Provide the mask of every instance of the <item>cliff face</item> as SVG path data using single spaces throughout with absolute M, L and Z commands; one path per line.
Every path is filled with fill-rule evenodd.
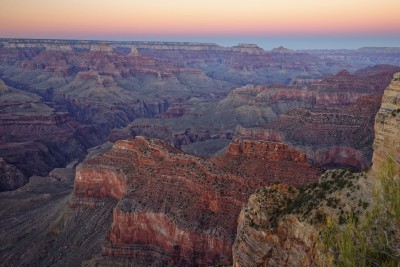
M 206 265 L 229 264 L 232 258 L 232 246 L 236 230 L 236 219 L 247 198 L 257 187 L 279 181 L 294 184 L 304 184 L 311 183 L 317 179 L 318 171 L 306 162 L 305 155 L 278 143 L 248 141 L 241 143 L 232 143 L 225 154 L 205 160 L 187 155 L 160 141 L 137 137 L 131 141 L 117 141 L 111 150 L 98 157 L 88 159 L 78 166 L 73 195 L 70 202 L 72 207 L 90 206 L 95 208 L 102 205 L 107 196 L 119 201 L 113 212 L 113 222 L 106 241 L 102 248 L 102 254 L 116 260 L 123 256 L 144 264 Z
M 292 87 L 275 88 L 261 87 L 259 91 L 243 90 L 234 90 L 220 103 L 224 103 L 231 99 L 231 104 L 236 103 L 247 115 L 241 126 L 237 127 L 234 138 L 244 139 L 278 140 L 288 143 L 306 154 L 309 159 L 316 165 L 326 168 L 344 167 L 362 171 L 371 165 L 375 115 L 379 109 L 384 88 L 389 84 L 393 74 L 398 71 L 398 67 L 383 65 L 379 65 L 363 69 L 351 74 L 346 71 L 341 71 L 337 75 L 329 76 L 309 85 L 307 89 Z
M 294 200 L 298 194 L 298 190 L 284 185 L 278 185 L 267 188 L 257 190 L 257 193 L 251 195 L 248 202 L 241 212 L 238 219 L 238 231 L 233 249 L 234 267 L 247 266 L 315 266 L 315 258 L 319 256 L 316 247 L 316 241 L 318 233 L 314 227 L 308 223 L 302 222 L 294 215 L 285 215 L 277 221 L 274 217 L 278 214 L 283 212 L 286 203 Z
M 230 87 L 228 83 L 214 80 L 206 76 L 203 71 L 185 66 L 176 66 L 169 62 L 163 62 L 151 57 L 140 55 L 132 45 L 89 42 L 75 42 L 48 40 L 11 40 L 3 41 L 0 50 L 0 74 L 2 79 L 0 83 L 0 154 L 8 163 L 17 167 L 27 177 L 34 175 L 46 175 L 53 168 L 66 166 L 69 162 L 83 157 L 87 149 L 105 142 L 112 129 L 123 127 L 139 117 L 152 117 L 167 111 L 170 104 L 186 100 L 193 96 L 213 99 L 225 94 Z M 170 107 L 170 113 L 175 115 L 174 107 Z
M 372 200 L 375 177 L 384 167 L 384 163 L 389 156 L 399 163 L 400 121 L 398 115 L 400 111 L 399 99 L 400 95 L 400 73 L 396 73 L 390 85 L 385 89 L 381 107 L 375 119 L 375 134 L 372 172 L 368 173 L 353 173 L 343 170 L 330 170 L 320 177 L 319 182 L 312 186 L 303 188 L 300 190 L 283 185 L 277 185 L 259 189 L 250 197 L 248 202 L 239 215 L 237 235 L 233 248 L 234 266 L 324 266 L 317 243 L 320 227 L 324 225 L 327 217 L 338 220 L 340 225 L 346 221 L 346 215 L 351 214 L 356 217 L 364 213 Z
M 7 86 L 0 79 L 0 155 L 7 163 L 16 167 L 16 171 L 15 182 L 5 178 L 10 186 L 1 187 L 0 191 L 6 190 L 13 190 L 26 183 L 31 175 L 45 175 L 54 168 L 64 166 L 70 162 L 82 156 L 85 152 L 86 148 L 90 147 L 94 142 L 90 137 L 91 127 L 86 127 L 73 119 L 67 113 L 57 111 L 51 104 L 47 103 L 40 97 L 34 94 L 26 92 Z M 21 179 L 17 177 L 20 170 L 26 178 Z M 3 177 L 0 177 L 0 183 L 3 183 Z
M 353 173 L 343 170 L 330 170 L 320 177 L 318 183 L 299 189 L 282 184 L 260 188 L 250 196 L 247 204 L 242 209 L 238 219 L 238 228 L 233 250 L 233 256 L 234 266 L 324 266 L 321 255 L 322 255 L 317 243 L 320 227 L 324 225 L 327 216 L 335 220 L 344 221 L 347 215 L 358 216 L 364 212 L 372 198 L 372 180 L 364 173 Z
M 116 129 L 109 140 L 114 140 L 142 134 L 167 140 L 177 147 L 211 139 L 231 139 L 238 122 L 245 127 L 265 127 L 285 113 L 296 108 L 326 108 L 332 106 L 342 107 L 356 103 L 360 97 L 380 93 L 387 78 L 393 72 L 394 66 L 382 65 L 351 74 L 345 71 L 331 76 L 326 75 L 345 68 L 354 69 L 351 63 L 321 59 L 304 52 L 292 51 L 283 48 L 267 51 L 250 44 L 243 44 L 233 47 L 222 47 L 215 44 L 149 42 L 115 42 L 1 39 L 0 44 L 0 74 L 6 85 L 37 97 L 31 103 L 12 101 L 11 105 L 2 103 L 1 123 L 7 136 L 0 139 L 0 155 L 11 164 L 18 163 L 17 167 L 27 176 L 34 174 L 45 175 L 51 168 L 64 166 L 68 162 L 82 156 L 88 147 L 98 145 L 107 140 L 111 132 Z M 371 151 L 364 148 L 368 145 L 359 144 L 361 148 L 348 144 L 341 151 L 336 142 L 332 149 L 330 139 L 326 147 L 309 149 L 307 137 L 296 135 L 292 137 L 278 129 L 270 141 L 284 140 L 297 146 L 318 164 L 331 166 L 346 164 L 357 169 L 369 166 Z M 336 130 L 332 136 L 351 135 L 351 128 L 346 124 L 335 128 L 329 121 L 321 123 L 319 119 L 310 129 L 301 124 L 298 130 L 321 129 L 318 134 Z M 141 118 L 151 118 L 158 117 L 158 123 L 149 122 L 134 124 L 135 129 L 118 130 Z M 233 91 L 222 101 L 215 103 L 226 96 L 231 89 L 248 83 L 265 84 L 269 86 L 245 86 Z M 165 128 L 161 134 L 147 126 L 155 124 Z M 38 107 L 53 111 L 44 114 L 32 114 Z M 57 140 L 42 142 L 43 136 L 58 136 Z M 347 154 L 359 158 L 358 162 L 349 162 Z M 365 122 L 364 118 L 347 117 L 350 121 L 357 120 Z M 22 141 L 21 133 L 35 133 L 31 138 L 25 134 Z M 295 86 L 270 85 L 277 83 L 290 84 Z M 340 161 L 334 162 L 335 156 L 342 156 Z M 11 116 L 17 110 L 21 113 L 17 116 Z M 360 142 L 367 144 L 370 139 Z M 211 152 L 220 151 L 218 147 Z M 364 129 L 355 129 L 364 133 Z
M 395 74 L 391 83 L 385 90 L 382 100 L 382 104 L 380 109 L 375 118 L 375 133 L 373 163 L 373 171 L 378 172 L 383 168 L 383 162 L 389 157 L 393 157 L 396 162 L 400 162 L 400 85 L 400 73 Z
M 192 143 L 207 146 L 204 140 L 220 138 L 248 139 L 285 142 L 306 154 L 308 159 L 318 166 L 328 169 L 342 167 L 357 170 L 363 170 L 371 166 L 372 150 L 372 145 L 374 137 L 374 122 L 375 114 L 379 110 L 381 98 L 384 89 L 390 82 L 392 74 L 397 72 L 400 68 L 395 66 L 379 65 L 360 70 L 352 74 L 346 71 L 342 71 L 335 75 L 325 77 L 306 86 L 267 85 L 248 85 L 234 89 L 224 98 L 217 102 L 205 102 L 199 99 L 191 99 L 179 105 L 175 105 L 168 111 L 160 115 L 161 118 L 141 119 L 135 121 L 124 129 L 116 130 L 114 140 L 120 137 L 124 138 L 137 135 L 143 135 L 166 140 L 178 147 Z M 178 118 L 174 118 L 174 112 Z

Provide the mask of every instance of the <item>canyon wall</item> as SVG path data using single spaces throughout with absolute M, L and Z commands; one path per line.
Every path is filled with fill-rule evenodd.
M 95 209 L 101 206 L 107 197 L 113 198 L 118 202 L 113 211 L 113 222 L 102 248 L 102 257 L 109 262 L 117 262 L 122 257 L 128 257 L 138 263 L 146 265 L 154 264 L 169 265 L 205 265 L 230 264 L 232 259 L 232 247 L 236 230 L 236 219 L 242 206 L 251 192 L 260 186 L 267 185 L 280 181 L 290 184 L 308 184 L 316 181 L 319 171 L 311 166 L 306 160 L 305 155 L 279 143 L 256 141 L 235 142 L 230 145 L 227 151 L 223 154 L 206 160 L 185 154 L 161 141 L 141 137 L 137 137 L 130 141 L 117 141 L 112 149 L 97 157 L 87 159 L 77 167 L 74 192 L 70 200 L 70 207 L 90 206 Z
M 319 182 L 310 187 L 300 189 L 281 184 L 258 189 L 249 199 L 247 205 L 243 207 L 238 218 L 238 227 L 236 239 L 233 248 L 234 266 L 325 266 L 323 253 L 318 246 L 318 237 L 320 229 L 325 226 L 327 217 L 342 224 L 346 221 L 346 214 L 351 214 L 357 218 L 362 215 L 371 203 L 373 199 L 374 190 L 379 172 L 387 170 L 385 164 L 389 156 L 395 161 L 395 169 L 399 166 L 399 158 L 400 122 L 397 115 L 400 114 L 399 104 L 400 88 L 400 73 L 396 73 L 390 85 L 385 89 L 380 110 L 375 118 L 375 132 L 374 149 L 372 170 L 367 173 L 354 173 L 343 170 L 332 170 L 328 171 L 320 177 Z M 251 136 L 255 134 L 251 131 L 242 130 L 243 133 Z
M 400 162 L 400 85 L 400 73 L 395 74 L 391 83 L 385 90 L 382 100 L 382 104 L 380 109 L 375 118 L 375 133 L 373 163 L 373 171 L 377 173 L 384 168 L 384 161 L 385 163 L 390 156 L 397 164 L 394 165 L 398 167 Z
M 227 102 L 231 96 L 230 102 L 235 103 L 246 112 L 247 116 L 236 129 L 234 138 L 241 139 L 279 140 L 287 143 L 299 150 L 307 154 L 308 159 L 318 166 L 329 169 L 337 167 L 350 168 L 357 170 L 363 170 L 371 166 L 375 116 L 379 109 L 384 89 L 389 84 L 394 73 L 398 71 L 399 67 L 384 65 L 378 65 L 373 67 L 362 69 L 352 74 L 346 71 L 342 71 L 335 75 L 328 76 L 307 86 L 307 89 L 294 87 L 277 89 L 265 87 L 260 87 L 261 91 L 251 94 L 249 89 L 247 95 L 245 88 L 234 90 L 221 103 Z

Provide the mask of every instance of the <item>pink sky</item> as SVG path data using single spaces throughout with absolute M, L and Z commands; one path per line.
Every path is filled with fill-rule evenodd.
M 277 0 L 273 1 L 265 0 L 248 0 L 244 1 L 212 0 L 193 1 L 187 0 L 114 0 L 110 1 L 102 0 L 71 0 L 67 1 L 57 0 L 0 0 L 0 37 L 75 38 L 85 38 L 108 37 L 112 39 L 122 37 L 147 36 L 166 36 L 170 35 L 193 36 L 271 35 L 341 35 L 400 35 L 400 0 L 328 0 Z

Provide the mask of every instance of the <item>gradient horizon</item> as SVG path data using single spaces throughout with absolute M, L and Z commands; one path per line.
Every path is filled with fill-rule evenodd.
M 87 0 L 83 1 L 73 0 L 66 1 L 58 0 L 0 0 L 0 37 L 7 38 L 95 39 L 110 40 L 194 41 L 213 42 L 230 47 L 240 42 L 255 43 L 268 50 L 281 45 L 294 49 L 317 48 L 356 48 L 368 46 L 400 46 L 400 17 L 398 13 L 400 1 L 390 0 L 338 0 L 332 1 L 322 0 L 318 1 L 310 0 L 283 0 L 270 2 L 265 0 L 230 1 L 226 0 L 213 1 L 209 0 L 198 1 L 180 0 L 144 0 L 140 1 L 128 0 Z

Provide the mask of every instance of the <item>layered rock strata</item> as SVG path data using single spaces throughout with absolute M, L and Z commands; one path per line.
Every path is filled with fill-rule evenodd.
M 282 184 L 260 188 L 250 196 L 248 202 L 242 209 L 238 219 L 238 228 L 233 250 L 233 266 L 324 266 L 323 255 L 318 244 L 319 230 L 324 225 L 328 217 L 343 223 L 348 215 L 359 216 L 364 212 L 370 204 L 372 196 L 372 183 L 370 178 L 364 173 L 355 174 L 344 170 L 330 170 L 320 177 L 319 182 L 311 186 L 304 187 L 300 189 Z
M 375 133 L 373 163 L 373 169 L 376 173 L 384 167 L 383 163 L 390 157 L 397 163 L 396 166 L 400 165 L 400 113 L 400 73 L 395 74 L 391 83 L 385 90 L 382 100 L 382 104 L 380 109 L 375 118 Z
M 61 167 L 66 165 L 70 162 L 83 156 L 87 148 L 93 145 L 94 141 L 90 137 L 92 130 L 90 126 L 86 127 L 76 121 L 64 112 L 59 112 L 40 97 L 34 94 L 26 92 L 7 86 L 0 79 L 0 157 L 4 158 L 8 165 L 12 165 L 16 167 L 15 172 L 15 181 L 11 181 L 8 170 L 0 178 L 0 183 L 5 183 L 10 186 L 2 186 L 0 191 L 7 190 L 13 190 L 21 186 L 26 183 L 31 175 L 45 175 L 51 170 L 56 167 Z M 22 172 L 25 178 L 20 178 L 19 172 Z
M 398 66 L 378 65 L 357 71 L 353 75 L 346 71 L 341 71 L 336 75 L 327 77 L 309 85 L 307 90 L 295 87 L 278 89 L 265 87 L 243 88 L 232 91 L 221 103 L 229 101 L 237 105 L 246 112 L 247 118 L 237 127 L 234 138 L 241 139 L 256 139 L 287 142 L 297 149 L 307 154 L 307 157 L 319 166 L 326 168 L 346 167 L 356 170 L 363 170 L 371 166 L 372 150 L 372 145 L 374 137 L 374 119 L 379 107 L 384 88 L 390 83 L 391 76 L 398 70 Z
M 289 149 L 285 145 L 277 143 L 246 141 L 242 143 L 232 143 L 225 154 L 206 160 L 184 154 L 160 141 L 137 137 L 131 141 L 117 141 L 111 150 L 98 157 L 87 160 L 78 166 L 73 196 L 69 204 L 75 207 L 85 205 L 95 207 L 101 204 L 104 197 L 111 197 L 119 201 L 113 212 L 113 222 L 106 241 L 102 248 L 102 255 L 117 259 L 121 257 L 129 257 L 142 264 L 210 265 L 231 263 L 232 247 L 236 230 L 236 219 L 242 205 L 253 190 L 260 186 L 278 181 L 294 184 L 306 184 L 316 181 L 318 171 L 306 162 L 305 155 Z
M 286 203 L 294 200 L 298 194 L 297 189 L 291 188 L 285 185 L 278 185 L 263 189 L 258 190 L 256 194 L 251 195 L 248 202 L 241 212 L 238 219 L 238 231 L 233 249 L 234 267 L 249 266 L 316 266 L 315 259 L 317 253 L 316 244 L 318 233 L 314 227 L 304 222 L 300 222 L 296 216 L 292 215 L 285 215 L 277 221 L 274 217 L 277 214 L 282 213 Z
M 383 171 L 387 171 L 385 164 L 388 158 L 393 159 L 395 168 L 398 168 L 400 151 L 398 145 L 400 139 L 399 128 L 400 122 L 397 117 L 400 92 L 400 72 L 393 76 L 391 84 L 385 89 L 381 107 L 375 119 L 375 135 L 372 171 L 368 173 L 353 173 L 343 170 L 331 170 L 322 175 L 318 183 L 311 186 L 299 189 L 284 185 L 277 185 L 258 189 L 250 198 L 246 206 L 242 209 L 238 221 L 238 230 L 233 250 L 234 266 L 325 266 L 323 253 L 318 245 L 318 237 L 321 227 L 325 225 L 327 218 L 338 221 L 339 225 L 345 223 L 349 214 L 353 218 L 359 218 L 368 208 L 372 201 L 378 174 Z

